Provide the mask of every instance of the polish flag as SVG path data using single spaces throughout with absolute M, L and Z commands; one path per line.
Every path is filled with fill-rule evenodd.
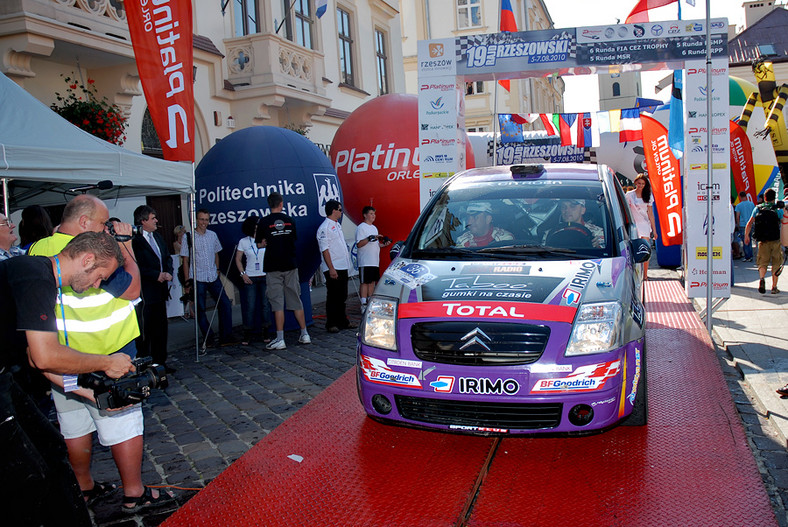
M 649 10 L 661 7 L 678 2 L 678 0 L 639 0 L 631 12 L 626 19 L 625 23 L 640 23 L 649 21 L 648 12 Z

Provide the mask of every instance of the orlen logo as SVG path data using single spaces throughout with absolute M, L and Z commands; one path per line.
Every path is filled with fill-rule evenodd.
M 429 46 L 429 54 L 430 58 L 438 58 L 443 56 L 445 52 L 445 48 L 443 44 L 439 43 L 430 43 Z

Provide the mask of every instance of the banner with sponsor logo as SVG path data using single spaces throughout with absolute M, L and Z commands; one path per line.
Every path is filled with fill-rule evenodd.
M 727 59 L 713 59 L 711 64 L 712 84 L 710 90 L 706 85 L 706 65 L 703 59 L 685 62 L 686 77 L 684 97 L 687 113 L 684 163 L 686 167 L 685 174 L 686 227 L 685 231 L 686 271 L 685 289 L 689 298 L 702 298 L 706 296 L 706 287 L 711 284 L 713 297 L 726 297 L 730 295 L 731 248 L 730 237 L 730 169 L 729 138 L 730 124 L 727 111 L 729 99 L 728 64 Z M 707 257 L 712 257 L 712 281 L 707 278 Z M 706 108 L 707 96 L 712 98 L 712 116 L 708 118 Z M 712 202 L 712 213 L 710 218 L 707 209 L 707 200 L 710 193 Z M 710 228 L 712 233 L 711 255 L 709 253 L 707 234 Z M 708 167 L 708 152 L 710 148 L 712 153 L 712 166 Z M 711 127 L 712 145 L 708 144 L 709 122 Z M 710 189 L 707 176 L 710 169 L 712 173 Z
M 162 147 L 164 159 L 174 161 L 194 161 L 194 122 L 192 13 L 190 0 L 126 0 L 125 5 L 130 33 L 138 70 L 151 117 Z
M 664 246 L 679 245 L 683 242 L 683 227 L 681 175 L 680 165 L 670 149 L 668 138 L 668 130 L 660 123 L 654 119 L 645 115 L 641 115 L 643 142 L 649 178 L 661 229 L 662 241 Z
M 757 191 L 755 181 L 755 176 L 751 144 L 745 131 L 734 121 L 730 121 L 730 149 L 731 173 L 736 189 L 737 196 L 740 192 L 746 192 L 752 203 L 757 203 Z

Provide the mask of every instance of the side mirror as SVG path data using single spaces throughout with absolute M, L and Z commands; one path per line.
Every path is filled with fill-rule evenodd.
M 642 238 L 637 238 L 630 241 L 630 245 L 635 263 L 640 263 L 647 262 L 651 256 L 651 242 Z
M 402 249 L 404 245 L 404 241 L 398 241 L 393 244 L 390 250 L 389 254 L 390 258 L 392 261 L 397 258 Z

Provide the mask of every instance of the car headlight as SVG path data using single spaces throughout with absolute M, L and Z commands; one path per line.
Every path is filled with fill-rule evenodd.
M 617 302 L 607 302 L 605 303 L 585 304 L 581 306 L 575 320 L 573 330 L 568 343 L 565 356 L 573 356 L 606 352 L 619 346 L 622 311 L 621 305 Z
M 362 343 L 366 345 L 384 349 L 393 350 L 397 349 L 395 332 L 396 326 L 397 307 L 398 301 L 394 299 L 373 296 L 369 299 L 365 313 L 363 329 L 361 333 Z

